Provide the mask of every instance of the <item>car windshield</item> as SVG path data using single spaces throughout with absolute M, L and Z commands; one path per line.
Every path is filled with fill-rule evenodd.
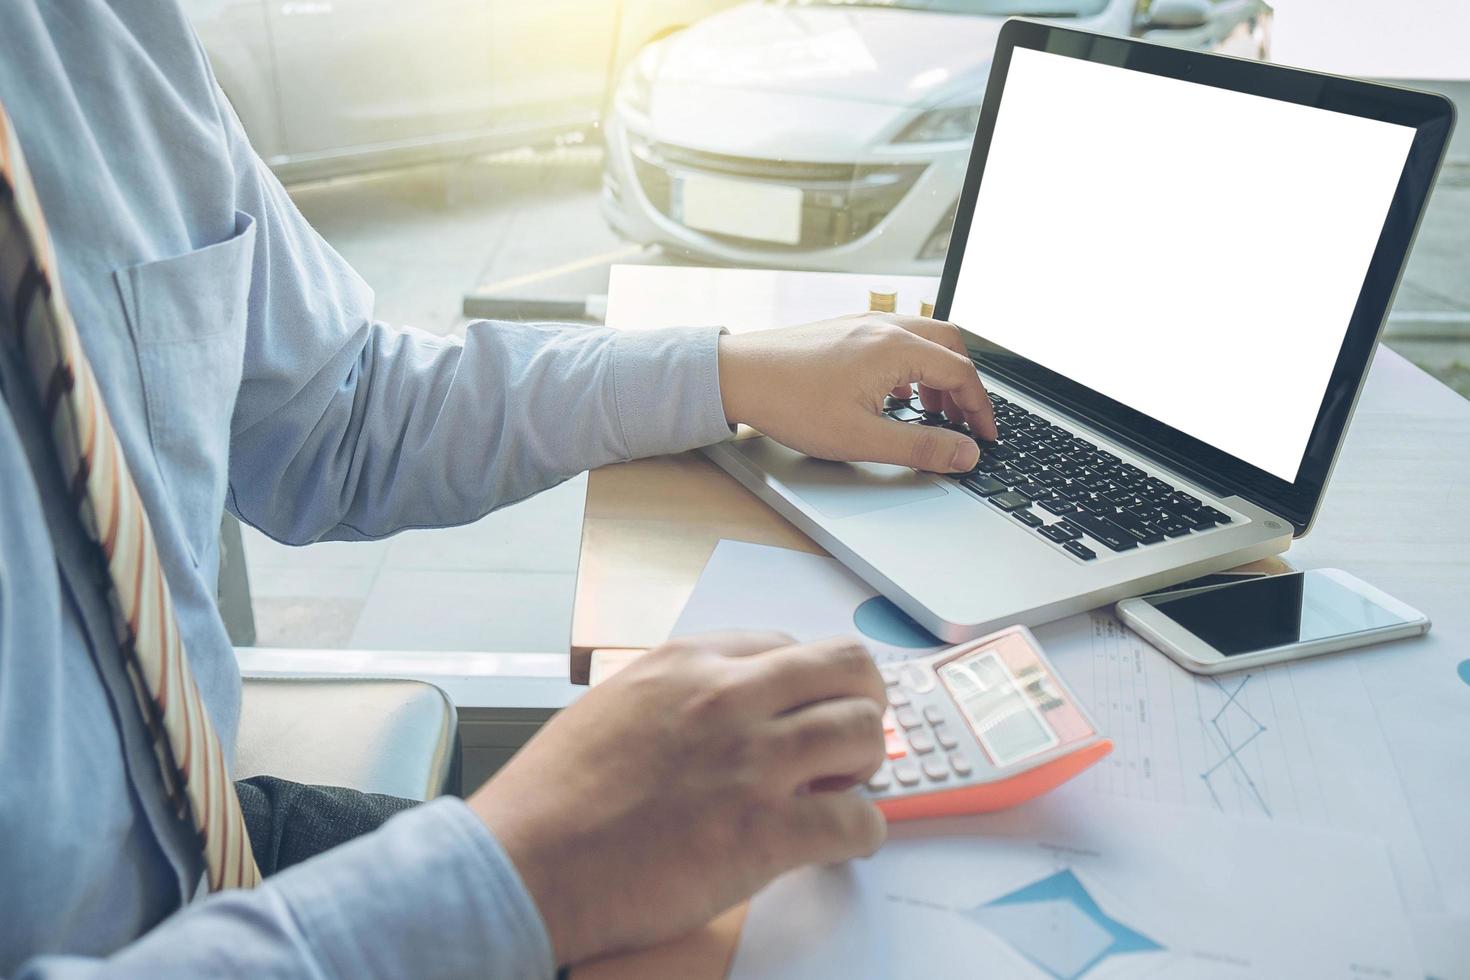
M 836 6 L 889 8 L 928 12 L 964 14 L 998 17 L 1022 16 L 1055 18 L 1092 16 L 1102 11 L 1107 5 L 1108 0 L 768 0 L 773 3 L 794 6 Z

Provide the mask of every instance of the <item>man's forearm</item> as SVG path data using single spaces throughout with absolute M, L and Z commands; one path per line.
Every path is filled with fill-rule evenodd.
M 462 524 L 584 471 L 614 461 L 705 445 L 728 435 L 719 390 L 717 329 L 701 328 L 620 334 L 606 329 L 482 322 L 471 325 L 463 342 L 375 325 L 367 330 L 353 357 L 330 360 L 296 399 L 312 411 L 283 411 L 236 435 L 232 455 L 232 505 L 243 518 L 287 542 L 380 537 L 405 528 Z
M 16 980 L 59 980 L 141 976 L 272 975 L 347 977 L 494 977 L 509 980 L 550 977 L 554 971 L 550 946 L 535 906 L 501 847 L 459 799 L 443 799 L 401 814 L 378 831 L 280 873 L 255 890 L 220 893 L 195 904 L 106 960 L 74 957 L 41 957 L 22 966 Z

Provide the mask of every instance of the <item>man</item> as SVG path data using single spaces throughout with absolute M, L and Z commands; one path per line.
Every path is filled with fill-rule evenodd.
M 989 402 L 952 326 L 915 318 L 854 318 L 735 339 L 700 329 L 617 336 L 601 329 L 472 324 L 463 343 L 374 323 L 369 289 L 311 229 L 252 151 L 176 4 L 22 0 L 0 15 L 0 98 L 32 171 L 67 302 L 149 520 L 193 676 L 228 760 L 238 715 L 238 669 L 213 603 L 221 507 L 281 541 L 364 540 L 410 528 L 464 523 L 602 463 L 712 443 L 745 421 L 793 447 L 827 458 L 890 461 L 943 472 L 973 467 L 976 443 L 958 432 L 893 424 L 878 414 L 885 391 L 920 381 L 931 404 L 993 436 Z M 556 965 L 660 940 L 696 925 L 792 866 L 871 853 L 884 836 L 882 817 L 849 788 L 880 762 L 882 686 L 862 648 L 845 639 L 796 647 L 779 635 L 720 635 L 665 645 L 563 713 L 471 800 L 444 799 L 407 810 L 381 798 L 268 784 L 240 789 L 263 884 L 202 895 L 203 856 L 194 829 L 170 810 L 163 773 L 124 668 L 96 558 L 53 450 L 44 395 L 26 374 L 11 322 L 0 322 L 0 975 L 55 977 L 110 975 L 548 976 Z M 350 841 L 280 871 L 324 845 L 288 844 L 300 820 Z

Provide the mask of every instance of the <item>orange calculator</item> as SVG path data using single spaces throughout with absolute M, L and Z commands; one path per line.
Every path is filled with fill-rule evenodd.
M 1029 629 L 1014 626 L 920 660 L 881 666 L 890 705 L 884 717 L 888 758 L 864 788 L 890 821 L 981 813 L 1011 807 L 1053 789 L 1110 753 L 1112 746 L 1049 662 Z

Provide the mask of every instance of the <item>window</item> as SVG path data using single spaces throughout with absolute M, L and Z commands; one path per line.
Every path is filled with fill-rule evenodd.
M 937 276 L 941 268 L 999 25 L 1012 14 L 1054 19 L 1070 26 L 1261 58 L 1271 52 L 1278 28 L 1265 0 L 1213 2 L 1204 28 L 1172 31 L 1140 27 L 1163 0 L 657 0 L 615 4 L 597 0 L 347 0 L 281 3 L 249 0 L 232 4 L 187 2 L 207 51 L 251 138 L 311 221 L 375 287 L 382 318 L 449 334 L 473 317 L 596 320 L 612 263 L 689 264 Z M 527 571 L 485 556 L 514 551 L 524 532 L 507 519 L 428 548 L 402 539 L 304 559 L 262 541 L 248 541 L 253 561 L 272 563 L 271 573 L 254 575 L 263 642 L 403 647 L 415 637 L 374 635 L 365 616 L 383 582 L 428 589 L 414 574 L 459 563 L 489 574 Z M 1470 250 L 1470 135 L 1462 132 L 1430 206 L 1387 340 L 1470 394 L 1470 294 L 1461 257 Z M 575 534 L 561 554 L 546 545 L 535 571 L 566 575 L 575 567 Z M 465 645 L 483 650 L 500 638 L 516 649 L 536 649 L 540 635 L 477 636 Z M 548 621 L 544 642 L 564 642 L 569 593 Z M 303 574 L 298 565 L 337 561 L 365 563 L 327 576 Z M 1470 83 L 1435 83 L 1470 108 Z M 1211 174 L 1187 206 L 1208 214 Z M 522 524 L 556 503 L 524 504 Z M 446 638 L 424 632 L 422 642 L 452 649 Z

